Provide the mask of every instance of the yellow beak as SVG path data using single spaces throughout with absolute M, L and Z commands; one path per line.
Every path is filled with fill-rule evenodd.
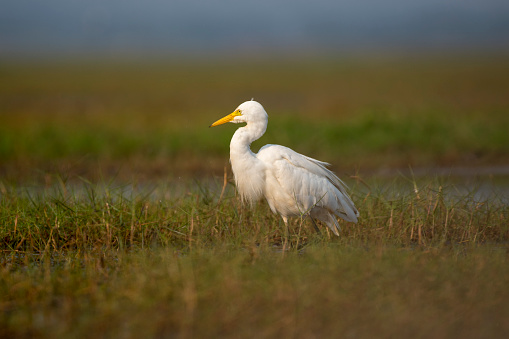
M 209 126 L 210 127 L 214 127 L 225 123 L 230 122 L 237 116 L 240 116 L 241 114 L 240 110 L 235 110 L 234 112 L 218 120 Z

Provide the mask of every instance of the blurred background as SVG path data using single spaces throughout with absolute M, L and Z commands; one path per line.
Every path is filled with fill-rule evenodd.
M 281 143 L 307 155 L 331 162 L 337 172 L 373 174 L 410 168 L 438 171 L 455 168 L 465 171 L 482 168 L 482 173 L 506 173 L 509 162 L 509 52 L 509 2 L 500 0 L 472 1 L 406 1 L 400 0 L 318 1 L 263 0 L 253 1 L 71 0 L 2 1 L 0 17 L 0 173 L 5 180 L 47 180 L 49 172 L 96 179 L 112 176 L 125 180 L 220 175 L 228 164 L 228 145 L 234 126 L 207 129 L 210 123 L 234 110 L 241 102 L 254 98 L 263 104 L 271 117 L 267 134 L 252 146 L 254 150 L 267 143 Z
M 500 51 L 509 48 L 509 2 L 501 0 L 429 1 L 377 0 L 343 1 L 321 0 L 313 1 L 270 0 L 248 1 L 218 0 L 210 1 L 194 0 L 182 1 L 92 0 L 88 1 L 70 0 L 40 0 L 4 1 L 0 17 L 0 38 L 2 56 L 38 57 L 85 56 L 139 57 L 156 56 L 188 56 L 203 58 L 212 55 L 221 56 L 281 53 L 287 54 L 320 55 L 327 53 L 350 53 L 439 52 L 483 50 Z

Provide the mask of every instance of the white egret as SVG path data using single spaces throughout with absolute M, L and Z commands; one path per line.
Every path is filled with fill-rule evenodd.
M 329 164 L 300 154 L 287 147 L 276 145 L 264 145 L 257 154 L 253 153 L 250 148 L 251 143 L 259 138 L 265 133 L 268 122 L 268 115 L 261 104 L 252 100 L 243 103 L 232 113 L 213 123 L 210 127 L 220 125 L 228 122 L 235 123 L 247 123 L 245 126 L 238 128 L 231 139 L 230 148 L 230 160 L 237 189 L 243 200 L 253 203 L 261 198 L 265 197 L 272 211 L 279 214 L 288 226 L 288 217 L 306 215 L 326 223 L 335 235 L 339 235 L 339 226 L 336 216 L 355 223 L 360 215 L 346 191 L 346 185 L 332 172 L 326 168 Z

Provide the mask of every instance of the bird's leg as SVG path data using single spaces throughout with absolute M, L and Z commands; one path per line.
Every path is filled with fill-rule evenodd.
M 317 233 L 321 235 L 321 232 L 316 223 L 313 217 L 312 218 L 310 214 L 309 216 L 312 222 L 314 228 Z
M 284 216 L 282 216 L 282 218 L 284 222 L 285 226 L 285 230 L 283 246 L 283 253 L 285 252 L 288 245 L 289 228 L 288 223 L 288 218 Z

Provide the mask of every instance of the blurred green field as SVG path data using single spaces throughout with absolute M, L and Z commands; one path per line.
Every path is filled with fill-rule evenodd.
M 0 173 L 9 178 L 34 178 L 34 169 L 46 172 L 72 172 L 92 179 L 113 174 L 125 178 L 210 175 L 221 174 L 228 161 L 228 144 L 235 127 L 230 125 L 208 130 L 210 123 L 232 111 L 241 102 L 254 98 L 264 105 L 270 116 L 269 127 L 265 136 L 253 145 L 254 150 L 267 143 L 284 144 L 302 153 L 332 163 L 337 170 L 370 170 L 380 168 L 455 166 L 507 165 L 509 158 L 509 96 L 509 61 L 501 58 L 473 58 L 411 59 L 283 61 L 239 61 L 126 63 L 88 62 L 32 64 L 3 63 L 0 67 Z
M 137 253 L 123 253 L 77 259 L 73 257 L 61 258 L 52 269 L 49 263 L 12 272 L 2 269 L 2 326 L 0 333 L 3 337 L 38 338 L 109 338 L 114 337 L 137 338 L 255 337 L 266 338 L 288 337 L 303 338 L 315 337 L 398 338 L 505 338 L 509 327 L 509 308 L 507 304 L 509 276 L 506 254 L 498 251 L 487 253 L 482 249 L 465 253 L 455 250 L 430 252 L 383 248 L 370 252 L 349 245 L 312 248 L 304 255 L 292 254 L 286 256 L 246 251 L 233 253 L 225 247 L 210 249 L 184 256 L 171 249 L 159 249 Z

